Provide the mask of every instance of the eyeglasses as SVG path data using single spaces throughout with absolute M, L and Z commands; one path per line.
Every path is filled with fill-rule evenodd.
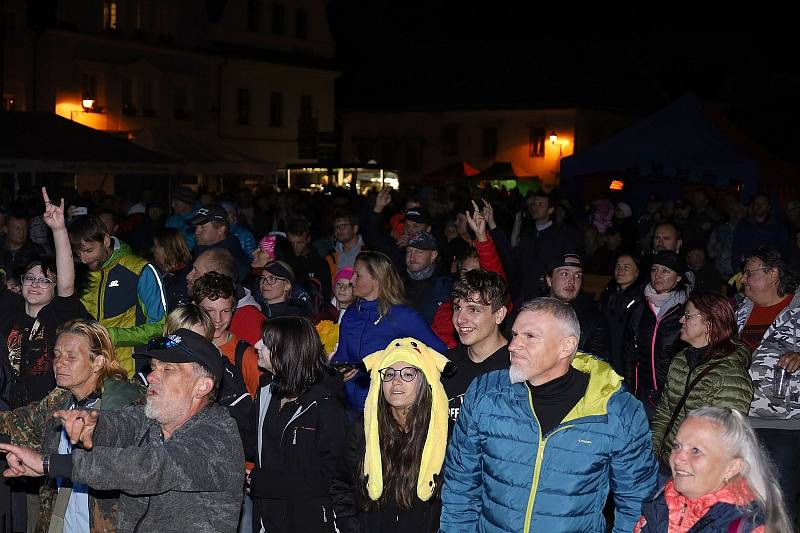
M 30 286 L 35 283 L 41 286 L 49 286 L 55 284 L 55 280 L 45 277 L 37 277 L 30 275 L 25 275 L 21 276 L 21 281 L 23 285 Z
M 407 382 L 411 382 L 417 377 L 419 370 L 414 367 L 407 367 L 397 370 L 390 367 L 379 370 L 379 374 L 383 382 L 392 382 L 398 373 L 403 381 Z
M 341 224 L 336 224 L 334 227 L 334 229 L 339 230 L 349 227 L 353 225 L 352 223 L 339 223 Z
M 700 313 L 691 313 L 685 312 L 683 315 L 683 317 L 687 320 L 691 319 L 693 317 L 699 317 L 703 315 Z
M 271 286 L 275 285 L 278 281 L 283 281 L 283 278 L 280 278 L 272 276 L 267 276 L 269 277 L 260 277 L 259 283 L 263 285 L 264 284 L 270 285 Z
M 760 267 L 762 268 L 750 269 L 743 269 L 742 272 L 742 278 L 751 276 L 754 272 L 762 271 L 767 272 L 765 271 L 771 270 L 771 267 Z

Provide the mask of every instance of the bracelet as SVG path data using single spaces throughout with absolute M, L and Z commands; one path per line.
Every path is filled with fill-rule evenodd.
M 42 461 L 42 465 L 43 475 L 48 476 L 50 475 L 50 455 L 48 454 L 43 456 Z

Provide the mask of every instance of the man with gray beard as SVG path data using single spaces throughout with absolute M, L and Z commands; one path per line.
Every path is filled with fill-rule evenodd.
M 657 465 L 651 448 L 648 422 L 642 404 L 622 387 L 622 379 L 602 360 L 577 351 L 580 327 L 573 308 L 555 298 L 538 298 L 523 304 L 512 328 L 512 338 L 509 347 L 511 369 L 497 370 L 477 377 L 467 390 L 447 452 L 442 497 L 441 531 L 530 531 L 603 533 L 607 530 L 602 510 L 611 487 L 615 508 L 614 533 L 631 532 L 641 514 L 641 503 L 656 491 Z
M 9 464 L 4 476 L 45 476 L 68 478 L 97 490 L 121 490 L 116 529 L 118 533 L 137 531 L 184 532 L 188 529 L 203 533 L 236 532 L 244 479 L 244 454 L 236 425 L 225 407 L 213 404 L 224 365 L 217 348 L 202 336 L 185 329 L 178 329 L 169 336 L 151 341 L 148 351 L 134 355 L 149 358 L 150 368 L 145 406 L 136 406 L 116 412 L 79 410 L 57 411 L 54 416 L 60 418 L 73 446 L 72 454 L 41 455 L 32 449 L 0 444 L 0 450 L 6 451 Z

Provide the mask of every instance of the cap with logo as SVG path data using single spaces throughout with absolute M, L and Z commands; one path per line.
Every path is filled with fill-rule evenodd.
M 212 205 L 214 204 L 198 209 L 192 218 L 188 220 L 188 224 L 193 225 L 201 225 L 213 221 L 223 222 L 227 223 L 228 219 L 226 210 L 219 205 Z
M 431 233 L 423 231 L 412 234 L 408 240 L 407 247 L 412 248 L 416 248 L 422 250 L 437 250 L 438 247 L 436 239 Z
M 224 370 L 224 361 L 218 348 L 210 341 L 204 337 L 188 329 L 180 328 L 168 336 L 155 338 L 151 340 L 146 351 L 138 351 L 134 353 L 134 357 L 141 358 L 155 359 L 163 362 L 174 363 L 197 363 L 203 366 L 216 378 L 220 378 Z

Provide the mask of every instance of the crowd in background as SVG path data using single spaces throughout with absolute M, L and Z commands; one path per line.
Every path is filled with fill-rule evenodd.
M 72 190 L 23 190 L 0 205 L 0 275 L 4 284 L 0 312 L 0 391 L 9 417 L 0 426 L 14 444 L 41 450 L 45 440 L 15 434 L 20 423 L 41 429 L 17 410 L 90 409 L 90 390 L 68 384 L 55 362 L 67 348 L 62 337 L 76 319 L 102 327 L 114 352 L 114 372 L 143 389 L 161 366 L 137 355 L 156 338 L 189 329 L 218 349 L 234 382 L 219 381 L 216 399 L 235 420 L 247 464 L 234 531 L 268 531 L 476 531 L 488 524 L 506 532 L 537 526 L 555 531 L 600 530 L 607 519 L 617 531 L 673 531 L 678 505 L 691 510 L 680 532 L 705 519 L 741 531 L 778 531 L 796 518 L 800 483 L 800 422 L 799 339 L 800 200 L 780 206 L 766 193 L 743 199 L 731 193 L 697 188 L 674 200 L 651 194 L 642 206 L 608 196 L 578 206 L 551 192 L 465 187 L 372 190 L 360 196 L 339 188 L 316 192 L 246 189 L 217 193 L 176 186 L 164 202 L 145 190 L 136 199 Z M 26 531 L 26 524 L 49 523 L 62 478 L 56 483 L 14 480 L 9 487 L 8 531 Z M 514 379 L 515 362 L 536 351 L 526 343 L 532 329 L 552 317 L 576 343 L 547 345 L 566 366 L 542 381 L 539 369 Z M 599 425 L 587 399 L 592 398 L 629 425 L 626 430 L 575 426 L 584 448 L 558 454 L 545 446 L 571 416 Z M 93 512 L 74 511 L 75 494 L 85 494 L 83 508 L 101 500 L 90 486 L 74 481 L 63 516 L 74 530 L 102 531 Z M 530 395 L 531 409 L 512 425 L 516 407 L 491 400 L 494 389 L 505 387 Z M 505 469 L 532 442 L 549 461 L 530 457 L 534 480 Z M 716 471 L 703 471 L 691 449 L 707 449 Z M 71 454 L 65 438 L 49 444 L 55 454 Z M 560 475 L 568 502 L 559 502 L 552 485 Z M 725 483 L 699 488 L 688 481 L 709 477 Z M 519 433 L 531 410 L 538 432 Z M 484 431 L 504 439 L 496 449 L 487 445 Z M 137 401 L 126 388 L 116 409 Z M 555 468 L 554 457 L 569 458 L 570 469 Z M 607 460 L 612 472 L 595 470 L 594 463 Z

